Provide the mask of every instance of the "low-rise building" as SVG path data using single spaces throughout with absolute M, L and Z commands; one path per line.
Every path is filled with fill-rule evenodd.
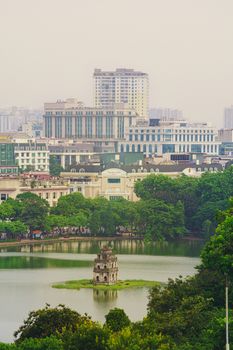
M 48 146 L 47 142 L 42 140 L 38 140 L 31 138 L 14 138 L 12 141 L 14 144 L 15 157 L 17 165 L 23 170 L 40 171 L 49 171 L 49 153 Z
M 220 171 L 223 169 L 222 165 L 218 163 L 214 164 L 205 164 L 197 165 L 193 163 L 188 164 L 154 164 L 132 165 L 124 165 L 126 166 L 117 165 L 113 166 L 112 164 L 107 167 L 99 165 L 78 165 L 70 168 L 70 172 L 65 172 L 61 173 L 61 177 L 70 181 L 70 192 L 79 192 L 88 198 L 94 198 L 98 196 L 102 196 L 110 200 L 115 200 L 119 198 L 124 198 L 131 201 L 136 201 L 138 199 L 134 191 L 134 186 L 137 180 L 141 180 L 152 174 L 164 174 L 173 177 L 177 177 L 183 174 L 190 176 L 199 176 L 204 172 L 208 171 L 215 172 Z
M 64 144 L 50 145 L 48 146 L 49 152 L 51 157 L 52 155 L 56 160 L 64 169 L 73 164 L 83 163 L 85 162 L 89 162 L 92 156 L 95 154 L 94 149 L 94 145 L 90 143 L 74 143 L 70 144 Z
M 38 174 L 34 173 L 35 174 L 23 174 L 22 176 L 8 177 L 0 177 L 0 203 L 1 203 L 9 198 L 15 199 L 17 195 L 22 193 L 29 192 L 34 193 L 42 198 L 47 200 L 50 206 L 55 206 L 59 198 L 70 193 L 69 182 L 64 179 L 59 179 L 51 177 L 47 174 L 39 173 Z

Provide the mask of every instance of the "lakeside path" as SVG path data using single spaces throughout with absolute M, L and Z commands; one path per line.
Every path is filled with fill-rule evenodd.
M 47 239 L 43 240 L 44 239 L 38 240 L 31 240 L 27 239 L 19 241 L 5 242 L 0 242 L 0 248 L 2 247 L 21 246 L 30 244 L 32 245 L 52 243 L 60 242 L 75 241 L 91 241 L 89 240 L 96 241 L 109 241 L 126 240 L 124 239 L 131 240 L 143 240 L 143 238 L 135 237 L 94 237 L 90 236 L 86 237 L 82 237 L 78 236 L 79 237 L 74 237 L 62 238 L 64 237 Z

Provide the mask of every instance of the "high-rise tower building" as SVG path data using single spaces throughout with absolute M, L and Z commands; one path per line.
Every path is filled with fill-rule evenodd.
M 233 105 L 227 108 L 225 108 L 224 113 L 224 128 L 227 129 L 233 129 Z
M 95 69 L 93 77 L 94 79 L 94 104 L 96 108 L 107 108 L 112 107 L 116 104 L 124 104 L 127 108 L 135 110 L 140 118 L 148 118 L 149 87 L 149 83 L 148 74 L 130 69 L 125 69 L 121 68 L 114 71 L 103 71 L 100 69 Z

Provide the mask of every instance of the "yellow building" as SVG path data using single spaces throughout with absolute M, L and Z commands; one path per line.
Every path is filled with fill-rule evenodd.
M 61 173 L 61 177 L 70 181 L 70 192 L 79 192 L 88 198 L 94 198 L 98 196 L 102 196 L 110 200 L 114 200 L 121 197 L 131 201 L 136 201 L 138 199 L 134 191 L 134 186 L 137 180 L 141 180 L 152 174 L 161 174 L 176 177 L 182 174 L 189 176 L 200 176 L 203 172 L 210 171 L 214 172 L 223 170 L 221 164 L 208 164 L 196 165 L 192 164 L 158 165 L 147 164 L 142 166 L 138 165 L 132 166 L 122 166 L 121 168 L 113 167 L 109 167 L 105 170 L 103 166 L 85 165 L 79 165 L 72 168 L 70 172 L 65 172 Z
M 68 183 L 63 180 L 51 179 L 36 179 L 32 177 L 31 178 L 11 177 L 0 177 L 0 204 L 9 198 L 15 199 L 17 195 L 22 193 L 29 192 L 34 193 L 42 198 L 47 200 L 50 206 L 55 206 L 58 200 L 61 196 L 69 194 L 69 187 Z

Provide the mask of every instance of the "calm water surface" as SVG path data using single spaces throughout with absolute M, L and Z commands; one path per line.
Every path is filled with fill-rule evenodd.
M 123 290 L 109 293 L 84 289 L 79 291 L 71 290 L 62 290 L 50 288 L 52 283 L 68 280 L 86 278 L 92 278 L 92 272 L 93 260 L 100 247 L 110 243 L 105 241 L 69 242 L 68 241 L 50 244 L 40 244 L 32 246 L 28 245 L 18 247 L 0 248 L 0 341 L 13 341 L 13 333 L 22 323 L 27 316 L 29 311 L 42 307 L 47 303 L 55 306 L 62 303 L 82 313 L 87 312 L 96 320 L 104 321 L 104 317 L 111 308 L 118 307 L 123 308 L 132 320 L 142 319 L 146 313 L 148 289 L 144 288 Z M 199 263 L 199 254 L 203 243 L 195 241 L 168 243 L 154 243 L 148 246 L 139 241 L 124 240 L 111 242 L 114 252 L 118 255 L 120 279 L 145 279 L 166 282 L 168 278 L 174 278 L 180 275 L 184 276 L 193 274 L 195 271 L 194 267 Z

